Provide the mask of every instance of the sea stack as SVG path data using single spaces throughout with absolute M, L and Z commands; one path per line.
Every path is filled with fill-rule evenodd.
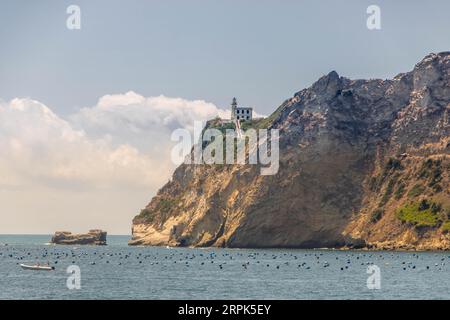
M 95 230 L 91 230 L 86 234 L 73 234 L 67 231 L 56 231 L 50 242 L 54 244 L 69 245 L 106 245 L 107 232 L 106 231 L 94 229 Z

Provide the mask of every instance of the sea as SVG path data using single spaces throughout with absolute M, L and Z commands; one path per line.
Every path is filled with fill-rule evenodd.
M 108 246 L 62 246 L 49 244 L 51 235 L 0 235 L 0 299 L 177 299 L 287 299 L 291 300 L 326 299 L 450 299 L 450 252 L 411 252 L 274 249 L 247 249 L 136 247 L 126 246 L 130 236 L 108 236 Z M 54 266 L 54 271 L 23 270 L 19 264 L 33 265 L 37 264 Z

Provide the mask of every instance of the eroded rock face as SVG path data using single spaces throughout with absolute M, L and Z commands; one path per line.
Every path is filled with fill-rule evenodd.
M 100 230 L 91 230 L 86 234 L 73 234 L 67 231 L 59 231 L 55 233 L 50 242 L 56 244 L 69 245 L 106 245 L 107 232 Z
M 132 245 L 213 246 L 240 247 L 293 247 L 306 248 L 329 247 L 362 247 L 422 249 L 450 249 L 450 240 L 445 228 L 447 207 L 450 203 L 448 176 L 449 168 L 450 129 L 448 119 L 450 108 L 450 52 L 427 55 L 411 72 L 400 74 L 391 80 L 352 80 L 341 77 L 334 71 L 321 78 L 309 88 L 302 90 L 286 101 L 269 117 L 268 128 L 280 129 L 280 170 L 275 176 L 261 176 L 258 166 L 248 165 L 181 165 L 175 172 L 171 181 L 162 188 L 140 215 L 134 219 Z M 400 207 L 425 198 L 440 204 L 439 223 L 425 228 L 400 220 L 397 213 Z M 431 159 L 440 161 L 439 187 L 434 188 L 426 178 L 420 176 L 421 164 Z M 424 186 L 424 192 L 413 197 L 407 196 L 417 183 Z M 385 169 L 393 162 L 401 164 L 394 171 Z M 376 188 L 371 184 L 378 178 Z M 376 219 L 372 218 L 382 211 Z

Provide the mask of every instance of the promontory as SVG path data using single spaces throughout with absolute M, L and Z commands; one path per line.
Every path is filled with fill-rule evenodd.
M 430 53 L 409 72 L 399 74 L 392 79 L 350 80 L 333 71 L 322 77 L 310 87 L 296 93 L 284 102 L 267 118 L 241 121 L 242 130 L 265 128 L 279 130 L 279 169 L 276 175 L 261 175 L 259 165 L 212 165 L 182 164 L 175 171 L 171 180 L 161 188 L 151 201 L 133 221 L 132 245 L 164 245 L 174 246 L 262 248 L 274 247 L 295 248 L 323 248 L 363 247 L 377 249 L 450 250 L 450 191 L 449 184 L 450 162 L 450 52 Z M 207 126 L 221 130 L 224 126 L 220 119 L 209 121 Z

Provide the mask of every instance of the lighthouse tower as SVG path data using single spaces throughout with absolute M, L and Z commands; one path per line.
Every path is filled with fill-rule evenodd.
M 234 120 L 235 118 L 237 106 L 237 101 L 235 97 L 234 97 L 232 101 L 231 108 L 231 120 Z

